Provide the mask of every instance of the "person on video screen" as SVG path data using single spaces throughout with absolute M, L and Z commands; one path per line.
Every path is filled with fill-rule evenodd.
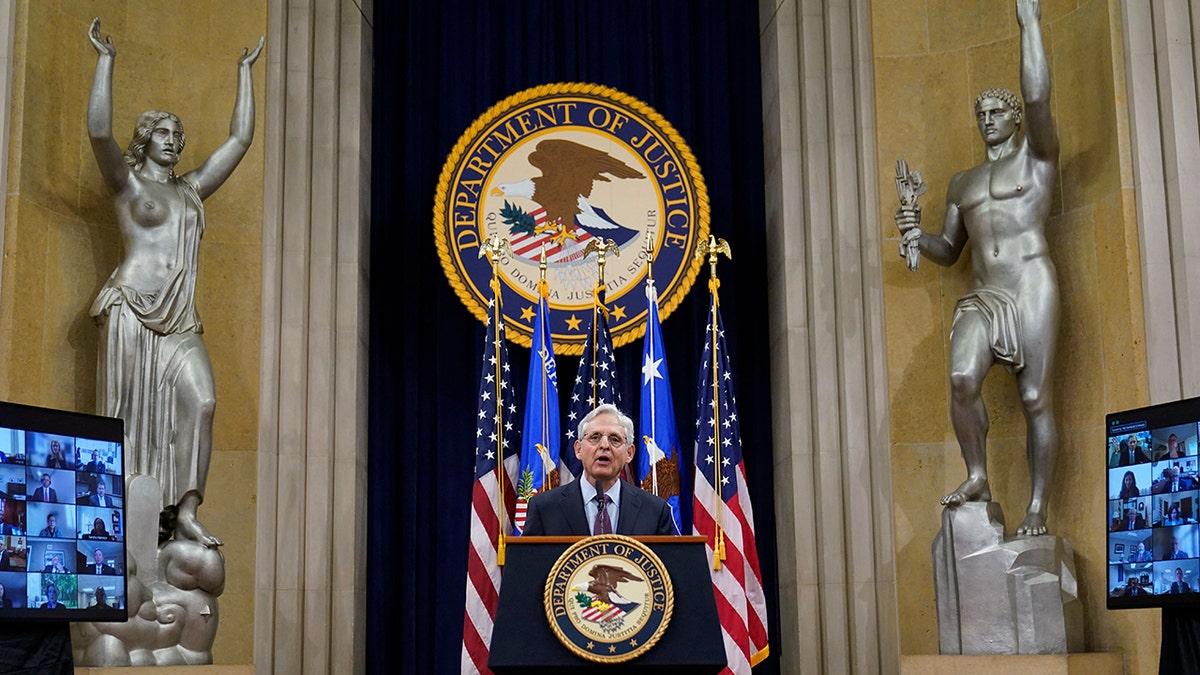
M 1145 542 L 1139 542 L 1135 553 L 1133 557 L 1133 562 L 1153 562 L 1153 556 L 1151 552 L 1145 548 Z
M 1151 461 L 1141 448 L 1136 438 L 1121 440 L 1119 444 L 1120 450 L 1119 459 L 1119 466 L 1126 466 Z
M 1140 489 L 1137 485 L 1136 477 L 1133 471 L 1126 471 L 1122 479 L 1122 486 L 1118 495 L 1120 499 L 1134 498 L 1140 496 Z
M 89 501 L 89 505 L 96 506 L 111 507 L 115 505 L 111 497 L 107 496 L 104 479 L 99 476 L 96 483 L 95 493 L 90 496 Z
M 85 470 L 89 472 L 100 473 L 105 473 L 107 470 L 106 464 L 99 458 L 98 451 L 93 450 L 91 454 L 91 460 L 86 465 Z
M 1185 453 L 1184 447 L 1179 444 L 1177 435 L 1175 433 L 1171 433 L 1168 437 L 1167 442 L 1167 447 L 1168 449 L 1166 457 L 1170 459 L 1180 459 L 1184 457 Z
M 104 520 L 98 517 L 94 519 L 92 529 L 84 537 L 88 539 L 110 540 L 114 540 L 114 538 L 107 530 Z
M 1170 508 L 1167 516 L 1163 521 L 1163 526 L 1173 526 L 1193 523 L 1197 522 L 1192 518 L 1182 516 L 1179 505 L 1174 503 Z
M 30 499 L 31 501 L 46 502 L 58 502 L 56 490 L 52 486 L 52 480 L 49 473 L 42 473 L 40 479 L 40 486 L 35 489 Z
M 1175 570 L 1175 580 L 1172 584 L 1170 591 L 1171 594 L 1191 593 L 1193 590 L 1187 582 L 1183 578 L 1183 570 L 1178 567 Z
M 1150 594 L 1150 592 L 1141 586 L 1137 577 L 1130 577 L 1128 580 L 1124 596 L 1137 596 Z
M 47 515 L 46 526 L 39 532 L 39 536 L 44 537 L 58 538 L 62 536 L 61 530 L 57 527 L 57 518 L 56 513 L 52 512 Z
M 80 573 L 103 575 L 117 575 L 118 573 L 115 567 L 110 563 L 106 561 L 104 552 L 99 547 L 93 550 L 92 561 Z
M 1168 557 L 1168 558 L 1173 560 L 1186 559 L 1190 557 L 1186 551 L 1182 548 L 1179 540 L 1177 537 L 1172 539 L 1172 550 Z
M 0 608 L 8 609 L 13 607 L 13 603 L 6 590 L 2 583 L 0 586 Z
M 52 554 L 51 561 L 42 570 L 43 573 L 47 573 L 64 574 L 69 573 L 64 564 L 62 555 L 58 553 Z
M 51 468 L 66 469 L 69 465 L 68 460 L 63 450 L 61 443 L 57 440 L 50 441 L 50 448 L 47 460 L 47 466 Z
M 583 475 L 578 479 L 552 490 L 535 495 L 528 504 L 527 516 L 523 535 L 587 535 L 591 534 L 676 535 L 672 512 L 667 502 L 620 478 L 623 468 L 633 457 L 636 447 L 632 420 L 612 404 L 602 404 L 587 414 L 579 424 L 574 449 L 583 466 Z
M 1147 526 L 1145 518 L 1140 514 L 1131 509 L 1125 509 L 1122 524 L 1122 530 L 1130 531 L 1134 530 L 1143 529 Z
M 57 586 L 53 584 L 47 585 L 46 592 L 47 601 L 40 606 L 43 609 L 56 609 L 64 607 L 59 603 L 57 598 L 58 592 Z
M 112 608 L 107 599 L 106 592 L 103 586 L 96 586 L 94 593 L 94 602 L 90 608 L 110 609 Z
M 4 493 L 0 493 L 0 535 L 20 535 L 24 533 L 20 528 L 8 522 L 10 517 L 8 502 L 8 496 Z

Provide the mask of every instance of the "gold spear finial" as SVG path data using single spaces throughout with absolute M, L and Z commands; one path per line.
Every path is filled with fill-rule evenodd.
M 654 246 L 655 238 L 652 230 L 646 230 L 645 246 L 645 250 L 647 261 L 647 278 L 652 281 L 653 280 L 652 269 L 654 258 Z

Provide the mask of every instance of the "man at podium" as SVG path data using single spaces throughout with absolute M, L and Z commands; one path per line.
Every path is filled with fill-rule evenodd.
M 523 535 L 539 535 L 582 536 L 602 534 L 643 535 L 677 535 L 669 505 L 663 500 L 620 478 L 622 471 L 635 453 L 633 421 L 613 404 L 603 404 L 588 413 L 579 424 L 574 450 L 583 467 L 583 474 L 579 479 L 549 491 L 535 495 L 529 502 Z

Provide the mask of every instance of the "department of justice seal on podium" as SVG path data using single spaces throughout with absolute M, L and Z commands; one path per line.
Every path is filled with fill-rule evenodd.
M 649 651 L 665 632 L 673 612 L 674 594 L 667 568 L 648 546 L 630 537 L 619 535 L 601 535 L 583 539 L 565 551 L 551 568 L 545 587 L 544 600 L 547 617 L 554 633 L 569 650 L 583 658 L 600 663 L 617 663 L 631 660 Z

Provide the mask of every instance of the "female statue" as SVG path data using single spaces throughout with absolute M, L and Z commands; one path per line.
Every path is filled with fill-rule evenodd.
M 212 428 L 215 399 L 212 370 L 201 334 L 203 329 L 194 303 L 199 241 L 204 229 L 203 200 L 215 192 L 233 172 L 251 145 L 255 113 L 251 69 L 263 49 L 263 39 L 253 51 L 244 50 L 238 62 L 238 84 L 229 137 L 199 167 L 180 176 L 174 172 L 186 139 L 179 118 L 168 112 L 148 111 L 138 117 L 132 142 L 123 154 L 112 135 L 112 73 L 116 51 L 111 38 L 101 39 L 99 18 L 90 25 L 89 38 L 98 55 L 87 115 L 88 132 L 99 169 L 112 194 L 122 242 L 122 258 L 89 310 L 101 330 L 98 370 L 98 412 L 125 420 L 125 458 L 129 471 L 154 476 L 161 484 L 168 523 L 174 515 L 174 535 L 212 548 L 223 543 L 198 521 L 196 512 L 203 499 L 212 448 Z

